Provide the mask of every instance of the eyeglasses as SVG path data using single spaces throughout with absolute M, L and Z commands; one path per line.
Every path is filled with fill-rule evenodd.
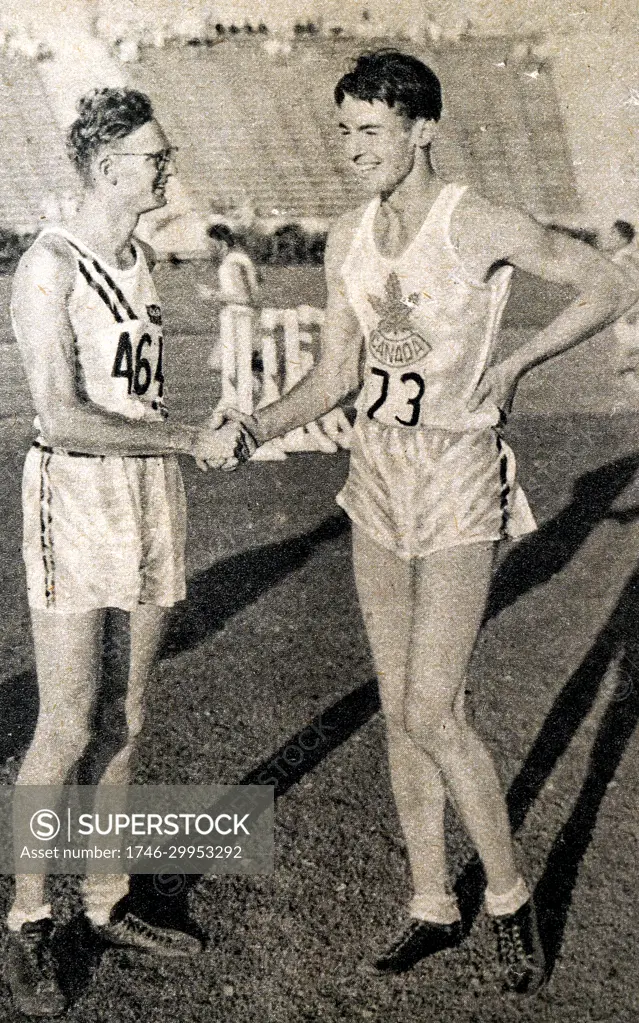
M 175 170 L 176 164 L 176 155 L 178 151 L 178 147 L 171 146 L 165 149 L 154 152 L 116 152 L 111 155 L 118 157 L 124 156 L 131 157 L 143 157 L 154 161 L 157 172 L 161 173 L 167 169 L 171 164 Z

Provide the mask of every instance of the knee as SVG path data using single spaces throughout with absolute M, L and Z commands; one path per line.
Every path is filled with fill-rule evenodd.
M 74 718 L 72 714 L 60 719 L 48 718 L 38 722 L 32 745 L 42 751 L 51 761 L 69 763 L 78 759 L 90 741 L 90 728 L 87 720 Z
M 137 706 L 127 711 L 127 745 L 131 745 L 137 739 L 141 732 L 144 724 L 144 714 L 142 706 Z
M 410 732 L 407 726 L 408 718 L 402 709 L 395 715 L 390 716 L 386 715 L 386 730 L 389 760 L 392 768 L 403 763 L 406 757 L 410 757 L 415 751 L 416 746 L 421 747 L 421 743 L 416 742 L 415 735 Z
M 405 726 L 408 735 L 412 741 L 437 762 L 445 758 L 459 748 L 462 738 L 462 728 L 452 708 L 442 713 L 425 712 L 415 708 L 407 708 Z

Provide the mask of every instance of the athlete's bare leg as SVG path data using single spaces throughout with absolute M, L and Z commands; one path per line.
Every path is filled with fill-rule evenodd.
M 125 746 L 116 753 L 106 768 L 101 780 L 101 784 L 118 785 L 125 785 L 129 783 L 129 773 L 130 761 L 136 740 L 141 731 L 144 718 L 144 697 L 145 689 L 155 665 L 160 644 L 162 640 L 167 614 L 167 609 L 148 604 L 142 604 L 129 615 L 130 627 L 130 659 L 127 689 L 124 709 L 127 727 L 127 738 Z
M 73 615 L 52 614 L 33 610 L 32 621 L 40 702 L 36 731 L 22 766 L 17 784 L 62 785 L 87 746 L 90 736 L 91 714 L 100 672 L 104 611 Z M 128 735 L 125 745 L 110 761 L 101 779 L 101 784 L 126 785 L 129 780 L 129 764 L 135 741 L 142 728 L 144 690 L 156 659 L 166 616 L 166 609 L 141 604 L 130 616 L 130 662 L 125 708 Z M 97 875 L 87 878 L 85 889 L 88 910 L 97 918 L 99 906 L 104 917 L 128 888 L 128 876 Z M 15 911 L 32 914 L 44 904 L 44 875 L 16 875 Z
M 130 616 L 130 659 L 127 689 L 124 708 L 127 728 L 127 737 L 124 745 L 109 762 L 100 780 L 100 785 L 128 785 L 130 780 L 130 763 L 136 740 L 142 729 L 144 717 L 144 696 L 147 683 L 155 665 L 166 618 L 166 609 L 151 605 L 140 605 Z M 83 886 L 83 897 L 87 913 L 95 924 L 107 924 L 112 907 L 127 894 L 129 887 L 129 876 L 123 873 L 119 875 L 103 874 L 88 875 Z M 99 787 L 96 797 L 96 812 L 99 812 L 100 792 Z
M 434 762 L 407 734 L 404 709 L 414 597 L 414 570 L 412 565 L 377 545 L 365 532 L 353 526 L 353 557 L 358 596 L 377 670 L 381 699 L 386 722 L 392 788 L 407 846 L 415 893 L 414 906 L 419 906 L 426 917 L 436 922 L 450 923 L 459 917 L 457 909 L 446 888 L 448 879 L 445 856 L 444 821 L 445 794 L 440 771 Z
M 493 552 L 491 544 L 472 544 L 437 553 L 415 561 L 414 614 L 409 658 L 405 713 L 407 730 L 415 742 L 440 767 L 447 788 L 484 865 L 489 892 L 497 896 L 511 892 L 520 881 L 514 858 L 506 805 L 491 757 L 466 718 L 464 707 L 464 686 L 466 673 L 483 615 L 493 565 Z
M 39 694 L 39 711 L 35 734 L 24 759 L 16 785 L 62 785 L 89 741 L 91 711 L 100 669 L 104 611 L 95 611 L 78 614 L 57 614 L 31 609 L 31 616 Z M 13 912 L 35 915 L 44 903 L 44 875 L 15 875 L 16 891 Z

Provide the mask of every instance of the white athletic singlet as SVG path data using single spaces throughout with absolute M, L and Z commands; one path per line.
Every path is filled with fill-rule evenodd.
M 414 240 L 400 257 L 391 260 L 381 255 L 374 241 L 373 224 L 381 201 L 377 196 L 365 210 L 342 269 L 347 296 L 359 322 L 365 338 L 364 383 L 357 403 L 358 415 L 388 426 L 404 428 L 437 428 L 455 431 L 481 430 L 499 424 L 500 412 L 494 403 L 486 402 L 471 414 L 466 406 L 487 364 L 509 292 L 512 267 L 500 267 L 486 284 L 469 278 L 448 233 L 452 215 L 467 187 L 448 183 L 442 189 Z
M 67 305 L 75 339 L 77 387 L 80 393 L 100 408 L 133 419 L 162 420 L 167 414 L 164 404 L 163 347 L 161 306 L 143 251 L 136 243 L 132 243 L 136 258 L 132 268 L 122 270 L 110 266 L 62 227 L 46 228 L 39 237 L 49 234 L 61 236 L 68 242 L 77 260 L 76 283 Z
M 140 604 L 171 606 L 186 595 L 184 557 L 186 518 L 184 489 L 176 455 L 140 456 L 94 455 L 78 450 L 63 450 L 51 447 L 46 436 L 39 436 L 27 454 L 23 476 L 23 550 L 30 607 L 53 612 L 78 613 L 110 606 L 133 612 Z M 135 263 L 128 271 L 110 267 L 62 227 L 41 232 L 63 236 L 77 259 L 77 276 L 67 305 L 75 342 L 75 370 L 77 393 L 102 409 L 131 419 L 160 421 L 167 415 L 163 404 L 162 321 L 158 298 L 142 249 L 134 243 Z
M 428 556 L 434 552 L 474 543 L 487 543 L 524 534 L 535 528 L 534 518 L 517 480 L 514 455 L 499 433 L 500 410 L 487 400 L 472 414 L 466 406 L 488 362 L 509 288 L 511 268 L 500 268 L 486 285 L 469 278 L 450 240 L 450 218 L 466 189 L 457 185 L 444 185 L 413 242 L 397 260 L 384 259 L 374 242 L 373 226 L 380 199 L 376 199 L 365 209 L 342 270 L 348 298 L 365 335 L 364 381 L 357 404 L 358 414 L 352 438 L 349 477 L 336 499 L 356 524 L 380 545 L 403 559 Z

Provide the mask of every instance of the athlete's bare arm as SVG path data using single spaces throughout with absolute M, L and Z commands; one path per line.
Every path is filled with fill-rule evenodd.
M 354 228 L 361 218 L 361 209 L 341 217 L 333 226 L 328 237 L 325 258 L 325 269 L 328 296 L 325 321 L 321 335 L 319 357 L 314 367 L 293 389 L 276 402 L 258 412 L 253 422 L 256 427 L 256 439 L 261 443 L 312 421 L 334 408 L 338 402 L 359 387 L 359 362 L 362 336 L 360 327 L 345 295 L 341 269 L 351 244 Z
M 122 416 L 104 411 L 87 400 L 79 391 L 75 377 L 74 335 L 68 312 L 68 302 L 75 283 L 75 262 L 64 242 L 53 236 L 47 236 L 33 246 L 22 258 L 15 275 L 12 296 L 12 314 L 22 358 L 43 435 L 51 446 L 94 454 L 126 455 L 188 453 L 199 459 L 220 463 L 233 455 L 232 428 L 217 442 L 212 431 L 179 423 L 156 423 L 130 420 Z
M 518 381 L 530 369 L 573 347 L 610 324 L 639 298 L 639 280 L 587 245 L 560 233 L 547 230 L 522 211 L 493 204 L 477 195 L 468 200 L 464 199 L 453 219 L 451 235 L 466 269 L 479 281 L 486 280 L 495 266 L 507 263 L 549 281 L 570 286 L 576 294 L 574 300 L 547 326 L 500 364 L 486 371 L 470 405 L 472 410 L 489 396 L 508 412 Z

